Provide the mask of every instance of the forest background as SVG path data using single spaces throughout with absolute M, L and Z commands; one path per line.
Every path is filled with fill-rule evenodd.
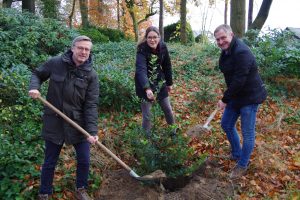
M 201 140 L 196 139 L 190 140 L 186 137 L 186 130 L 197 124 L 203 124 L 206 118 L 213 109 L 225 86 L 217 65 L 219 51 L 215 44 L 211 42 L 211 34 L 206 28 L 208 21 L 207 14 L 209 7 L 214 5 L 217 1 L 209 0 L 204 8 L 204 1 L 124 0 L 109 1 L 103 0 L 67 0 L 63 1 L 45 0 L 2 0 L 0 14 L 1 67 L 0 76 L 0 105 L 1 109 L 0 120 L 0 196 L 6 199 L 34 199 L 37 194 L 39 182 L 39 172 L 43 157 L 43 142 L 39 136 L 41 127 L 42 105 L 28 97 L 27 92 L 31 71 L 52 56 L 60 54 L 66 50 L 75 36 L 82 34 L 90 36 L 94 43 L 93 51 L 95 67 L 100 81 L 99 124 L 99 136 L 106 146 L 141 173 L 146 173 L 164 167 L 170 177 L 190 174 L 201 161 L 202 156 L 220 155 L 228 150 L 228 143 L 219 125 L 221 114 L 217 115 L 210 134 Z M 300 67 L 299 37 L 288 30 L 273 29 L 260 35 L 260 32 L 272 7 L 272 0 L 263 0 L 257 16 L 252 16 L 254 0 L 225 0 L 217 2 L 224 4 L 224 23 L 230 24 L 237 36 L 243 39 L 250 47 L 256 56 L 263 79 L 266 83 L 269 95 L 268 100 L 260 108 L 257 125 L 257 140 L 250 173 L 239 182 L 235 195 L 227 198 L 260 198 L 299 199 L 300 140 L 299 131 L 300 124 L 299 97 L 300 85 L 299 81 Z M 173 141 L 169 141 L 162 133 L 168 134 L 168 129 L 159 110 L 155 111 L 154 132 L 160 145 L 169 153 L 163 158 L 151 157 L 154 148 L 140 134 L 141 117 L 139 107 L 139 102 L 135 95 L 133 81 L 136 43 L 143 34 L 145 28 L 153 23 L 151 16 L 159 17 L 159 26 L 162 37 L 168 44 L 173 65 L 175 84 L 171 99 L 176 117 L 179 136 L 175 141 L 175 152 Z M 72 148 L 65 147 L 56 174 L 54 199 L 70 199 L 72 195 L 75 167 Z M 94 147 L 90 177 L 90 192 L 96 196 L 98 190 L 101 185 L 105 171 L 120 168 L 117 164 L 98 149 Z M 187 20 L 187 2 L 203 8 L 202 29 L 196 36 Z M 179 13 L 181 19 L 177 22 L 164 27 L 164 15 L 168 13 Z M 219 161 L 224 165 L 223 172 L 227 173 L 229 169 L 228 162 Z M 159 146 L 155 151 L 162 155 Z M 171 166 L 181 166 L 173 170 Z M 42 90 L 45 95 L 46 86 Z

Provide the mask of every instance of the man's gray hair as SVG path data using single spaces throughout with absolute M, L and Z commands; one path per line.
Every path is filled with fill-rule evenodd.
M 225 24 L 221 24 L 223 25 L 219 25 L 216 29 L 215 28 L 214 35 L 218 32 L 222 30 L 224 30 L 225 33 L 231 33 L 232 31 L 232 29 L 229 25 Z
M 82 41 L 88 41 L 92 43 L 92 40 L 88 37 L 84 35 L 83 35 L 76 37 L 72 42 L 72 47 L 75 46 L 76 43 Z

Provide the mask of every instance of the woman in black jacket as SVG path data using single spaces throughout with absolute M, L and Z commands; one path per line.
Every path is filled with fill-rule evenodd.
M 137 46 L 136 65 L 135 79 L 136 93 L 142 100 L 141 106 L 143 118 L 142 126 L 145 131 L 150 135 L 151 123 L 150 117 L 151 115 L 150 109 L 155 99 L 154 94 L 157 94 L 156 99 L 161 107 L 164 113 L 166 120 L 169 125 L 174 124 L 174 119 L 171 106 L 169 101 L 168 94 L 172 89 L 172 69 L 168 50 L 166 44 L 160 40 L 160 36 L 159 31 L 156 27 L 151 26 L 147 28 L 144 38 Z

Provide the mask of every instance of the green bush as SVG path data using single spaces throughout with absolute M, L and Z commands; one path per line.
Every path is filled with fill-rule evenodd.
M 0 88 L 0 92 L 9 92 L 14 94 L 9 99 L 13 102 L 7 102 L 6 96 L 1 96 L 0 100 L 1 104 L 0 121 L 0 138 L 2 145 L 0 145 L 0 196 L 5 199 L 21 199 L 31 195 L 32 198 L 32 193 L 36 193 L 38 189 L 32 187 L 34 182 L 38 180 L 39 172 L 37 165 L 37 163 L 41 163 L 43 150 L 39 134 L 41 127 L 41 104 L 32 100 L 28 95 L 28 84 L 31 72 L 27 68 L 25 65 L 17 65 L 9 69 L 1 69 L 0 78 L 1 87 Z
M 173 177 L 173 178 L 190 175 L 193 172 L 204 162 L 205 155 L 195 155 L 193 148 L 188 146 L 188 139 L 183 136 L 179 133 L 175 136 L 171 136 L 172 132 L 175 128 L 175 127 L 164 128 L 157 126 L 152 127 L 151 131 L 150 136 L 147 137 L 145 131 L 142 130 L 142 128 L 135 124 L 132 124 L 130 128 L 125 132 L 124 139 L 126 146 L 127 144 L 126 148 L 133 157 L 139 162 L 135 167 L 138 173 L 143 174 L 148 174 L 154 171 L 159 169 L 166 173 L 167 177 Z
M 56 55 L 67 47 L 70 43 L 71 38 L 76 34 L 61 23 L 52 19 L 42 19 L 29 13 L 24 12 L 22 13 L 14 9 L 4 9 L 0 8 L 0 34 L 1 50 L 0 59 L 2 62 L 2 68 L 8 68 L 18 64 L 25 64 L 31 68 L 35 67 L 39 64 L 44 61 L 50 56 Z
M 299 52 L 300 44 L 300 40 L 294 38 L 291 32 L 274 29 L 260 36 L 254 37 L 255 33 L 247 33 L 248 37 L 244 39 L 246 42 L 252 49 L 257 59 L 258 64 L 261 69 L 262 75 L 265 80 L 272 79 L 276 76 L 281 75 L 300 78 L 300 50 Z
M 124 32 L 121 31 L 117 29 L 103 28 L 98 28 L 99 31 L 103 34 L 109 38 L 109 41 L 114 42 L 121 42 L 121 41 L 126 39 L 125 36 Z
M 93 27 L 85 29 L 80 29 L 78 30 L 81 35 L 85 35 L 91 38 L 94 44 L 95 43 L 101 43 L 108 42 L 109 40 L 109 38 L 98 30 L 97 28 L 91 28 Z
M 91 38 L 94 43 L 98 43 L 113 42 L 119 42 L 123 40 L 125 40 L 125 34 L 121 31 L 117 29 L 104 28 L 92 26 L 88 27 L 90 28 L 83 29 L 79 29 L 79 31 L 82 35 L 86 35 Z
M 208 44 L 209 43 L 209 39 L 207 35 L 206 34 L 200 33 L 199 35 L 195 37 L 195 42 L 199 43 Z
M 118 67 L 113 66 L 109 65 L 104 65 L 97 69 L 99 75 L 100 87 L 100 98 L 99 96 L 100 104 L 100 109 L 113 110 L 119 110 L 119 111 L 124 109 L 128 111 L 136 111 L 138 108 L 138 99 L 135 93 L 135 88 L 133 78 L 129 76 L 129 72 Z
M 164 40 L 167 42 L 180 42 L 180 22 L 178 22 L 169 25 L 165 27 L 164 28 Z M 191 26 L 188 22 L 187 24 L 187 42 L 190 43 L 194 43 L 195 41 L 195 40 Z
M 256 57 L 257 61 L 263 80 L 267 83 L 267 87 L 269 95 L 274 96 L 299 96 L 299 91 L 300 63 L 300 40 L 295 38 L 291 32 L 284 30 L 273 29 L 275 30 L 270 30 L 266 33 L 262 35 L 258 36 L 257 32 L 253 31 L 248 32 L 246 38 L 244 39 L 249 46 L 250 46 Z

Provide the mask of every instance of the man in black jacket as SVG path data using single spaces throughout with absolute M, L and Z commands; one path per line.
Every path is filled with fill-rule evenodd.
M 218 107 L 225 110 L 222 117 L 221 125 L 226 134 L 231 146 L 231 153 L 230 158 L 237 161 L 237 165 L 232 169 L 230 176 L 233 179 L 238 178 L 245 174 L 249 163 L 250 157 L 253 151 L 255 143 L 255 130 L 256 114 L 259 106 L 266 98 L 267 94 L 263 83 L 258 73 L 256 61 L 254 56 L 246 44 L 234 36 L 231 27 L 227 25 L 219 25 L 214 32 L 214 35 L 218 46 L 221 48 L 222 52 L 219 61 L 220 70 L 224 75 L 227 88 L 224 93 L 223 97 L 218 103 Z M 241 147 L 239 136 L 236 127 L 236 123 L 239 117 L 241 118 L 241 130 L 243 138 L 243 144 Z
M 88 183 L 88 177 L 90 161 L 90 143 L 94 143 L 98 140 L 97 131 L 97 125 L 98 113 L 97 109 L 99 93 L 99 84 L 98 77 L 92 66 L 92 59 L 90 53 L 92 46 L 91 39 L 85 36 L 78 36 L 73 41 L 71 49 L 60 56 L 53 57 L 33 71 L 29 88 L 29 95 L 33 98 L 37 98 L 40 94 L 39 90 L 42 83 L 49 79 L 49 83 L 47 95 L 47 100 L 88 132 L 92 135 L 87 138 L 81 133 L 64 120 L 48 107 L 45 107 L 43 118 L 42 138 L 45 140 L 45 158 L 41 173 L 41 179 L 39 195 L 39 199 L 47 199 L 52 192 L 52 188 L 54 172 L 61 149 L 64 143 L 73 145 L 76 151 L 77 166 L 76 191 L 76 198 L 81 199 L 89 199 L 86 190 Z

